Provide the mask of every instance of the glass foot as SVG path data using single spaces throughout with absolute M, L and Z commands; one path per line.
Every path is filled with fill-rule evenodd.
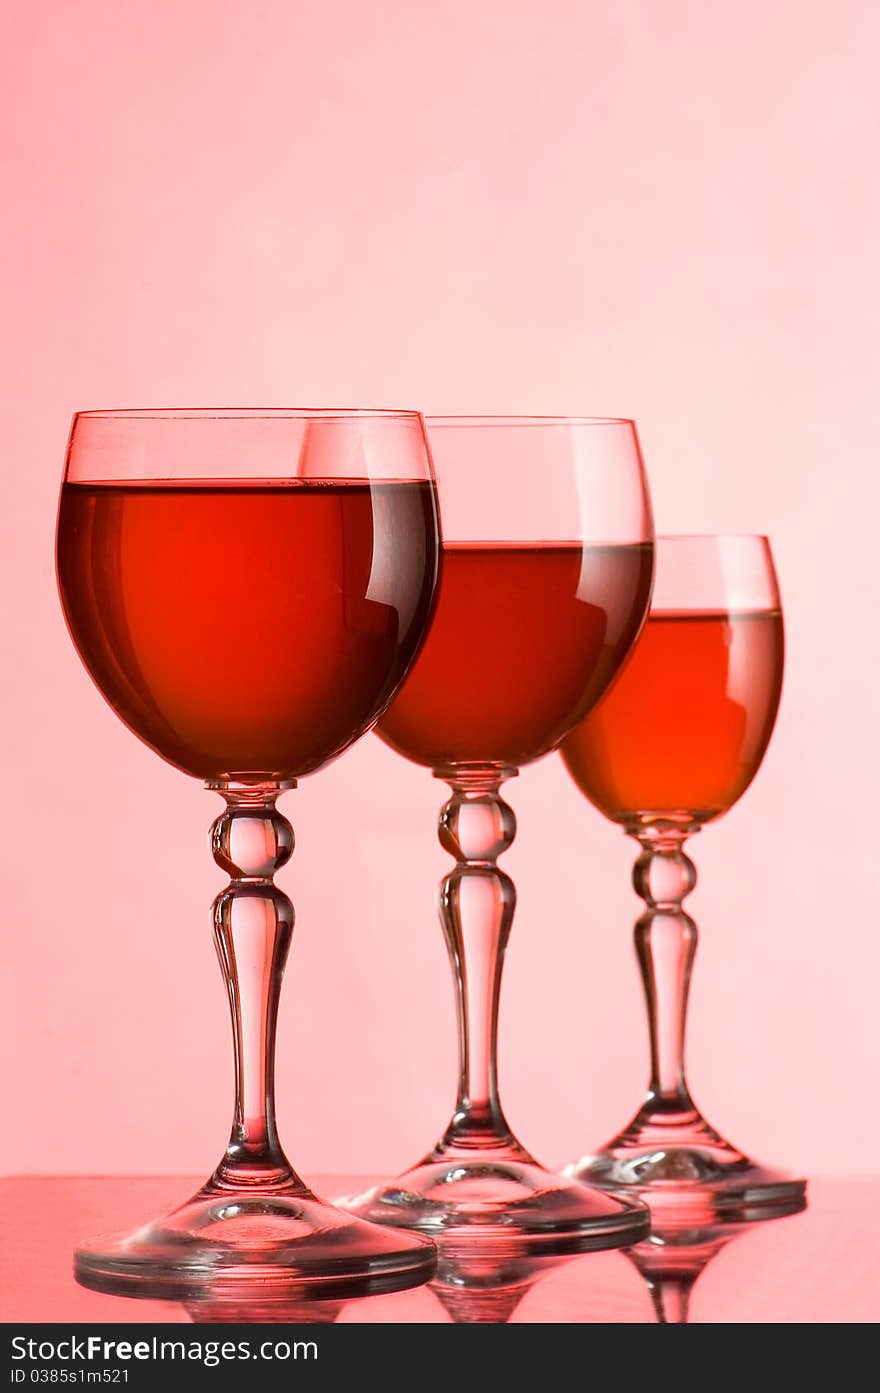
M 252 1194 L 233 1191 L 221 1192 L 209 1185 L 188 1202 L 164 1217 L 130 1233 L 100 1237 L 80 1245 L 75 1254 L 75 1277 L 82 1285 L 113 1294 L 184 1300 L 210 1293 L 212 1299 L 255 1298 L 272 1303 L 297 1295 L 337 1299 L 408 1288 L 426 1282 L 436 1270 L 436 1252 L 432 1243 L 415 1235 L 389 1232 L 326 1204 L 301 1187 Z
M 806 1205 L 806 1181 L 751 1160 L 728 1143 L 696 1113 L 674 1119 L 646 1120 L 640 1114 L 628 1128 L 595 1155 L 589 1155 L 564 1169 L 564 1174 L 575 1180 L 617 1194 L 640 1198 L 650 1206 L 654 1223 L 685 1226 L 714 1219 L 742 1222 L 794 1213 Z
M 518 1256 L 539 1252 L 546 1255 L 592 1251 L 628 1246 L 649 1234 L 650 1214 L 636 1198 L 612 1196 L 546 1171 L 527 1156 L 485 1152 L 433 1157 L 394 1180 L 338 1202 L 346 1211 L 372 1223 L 414 1230 L 436 1239 L 443 1249 L 461 1243 L 503 1245 Z

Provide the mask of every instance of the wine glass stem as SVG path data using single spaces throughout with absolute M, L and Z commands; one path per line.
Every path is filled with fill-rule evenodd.
M 509 766 L 493 765 L 480 768 L 434 771 L 449 784 L 453 794 L 439 814 L 438 833 L 442 846 L 455 858 L 456 865 L 440 884 L 440 914 L 455 979 L 460 1059 L 458 1094 L 454 1116 L 438 1148 L 444 1155 L 455 1149 L 470 1150 L 509 1145 L 513 1140 L 499 1103 L 497 1079 L 497 1034 L 499 995 L 504 955 L 517 899 L 512 879 L 495 864 L 499 855 L 510 847 L 516 833 L 515 813 L 500 796 L 500 784 L 517 773 Z
M 632 831 L 642 849 L 633 870 L 633 885 L 648 907 L 635 926 L 635 943 L 648 1009 L 651 1049 L 651 1073 L 648 1104 L 652 1112 L 673 1115 L 696 1113 L 685 1079 L 684 1053 L 688 991 L 698 937 L 695 921 L 682 909 L 682 902 L 696 884 L 696 869 L 684 851 L 686 837 L 699 829 L 691 824 L 685 826 L 651 825 Z
M 226 783 L 209 785 L 222 794 L 228 806 L 212 826 L 211 841 L 215 862 L 231 876 L 228 886 L 217 896 L 213 907 L 214 937 L 231 1009 L 235 1074 L 234 1120 L 226 1153 L 211 1183 L 220 1188 L 300 1184 L 284 1155 L 276 1131 L 274 1093 L 275 1034 L 281 982 L 292 936 L 294 913 L 290 899 L 273 883 L 274 872 L 287 862 L 295 845 L 291 825 L 274 807 L 278 793 L 293 785 L 272 783 L 249 785 Z

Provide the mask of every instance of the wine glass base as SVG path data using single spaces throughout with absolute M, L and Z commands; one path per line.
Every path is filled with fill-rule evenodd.
M 397 1233 L 372 1225 L 321 1201 L 304 1189 L 277 1193 L 218 1192 L 210 1186 L 160 1220 L 128 1233 L 98 1237 L 77 1247 L 73 1268 L 79 1284 L 112 1294 L 182 1300 L 205 1297 L 276 1302 L 295 1297 L 340 1299 L 407 1288 L 425 1283 L 436 1271 L 436 1252 L 432 1243 L 416 1235 Z
M 752 1160 L 733 1148 L 701 1119 L 685 1139 L 678 1131 L 657 1126 L 633 1129 L 612 1141 L 602 1152 L 587 1156 L 563 1170 L 565 1175 L 584 1184 L 600 1188 L 612 1194 L 637 1197 L 649 1205 L 655 1227 L 665 1225 L 677 1227 L 712 1222 L 746 1222 L 796 1213 L 806 1205 L 806 1181 Z
M 649 1212 L 633 1197 L 608 1195 L 549 1172 L 532 1161 L 483 1153 L 477 1156 L 448 1155 L 419 1165 L 389 1183 L 379 1185 L 358 1196 L 336 1201 L 348 1212 L 371 1223 L 418 1231 L 436 1240 L 442 1251 L 467 1245 L 490 1245 L 496 1252 L 505 1249 L 513 1258 L 531 1254 L 554 1255 L 627 1247 L 648 1235 L 650 1224 Z

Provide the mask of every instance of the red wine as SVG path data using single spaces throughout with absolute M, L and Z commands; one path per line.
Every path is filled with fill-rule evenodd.
M 581 790 L 609 818 L 627 822 L 640 813 L 686 813 L 704 822 L 729 808 L 744 792 L 759 767 L 772 732 L 781 689 L 783 665 L 783 625 L 780 611 L 758 612 L 656 612 L 651 615 L 625 667 L 607 695 L 563 744 L 564 760 Z
M 254 775 L 293 777 L 312 772 L 346 748 L 370 726 L 389 700 L 417 650 L 432 606 L 437 568 L 437 524 L 432 484 L 417 482 L 186 482 L 170 484 L 64 484 L 58 526 L 58 571 L 62 602 L 73 639 L 94 680 L 123 721 L 150 746 L 180 769 L 203 778 Z
M 653 554 L 652 545 L 478 545 L 446 546 L 437 609 L 425 646 L 378 729 L 383 739 L 401 754 L 422 765 L 437 768 L 464 763 L 498 762 L 518 766 L 551 750 L 604 692 L 637 634 L 649 600 Z

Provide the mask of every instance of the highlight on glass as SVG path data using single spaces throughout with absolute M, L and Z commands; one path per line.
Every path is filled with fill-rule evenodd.
M 64 474 L 57 527 L 57 576 L 66 622 L 84 665 L 119 718 L 157 754 L 219 795 L 225 807 L 210 829 L 213 857 L 230 881 L 213 902 L 214 937 L 231 1008 L 236 1097 L 229 1143 L 213 1175 L 188 1202 L 144 1228 L 80 1244 L 75 1258 L 78 1280 L 105 1290 L 184 1297 L 203 1290 L 349 1294 L 412 1285 L 430 1277 L 437 1261 L 431 1243 L 368 1224 L 317 1199 L 293 1170 L 280 1145 L 274 1110 L 275 1029 L 281 980 L 293 930 L 293 906 L 272 879 L 293 853 L 293 832 L 275 800 L 362 737 L 387 707 L 417 653 L 431 615 L 438 575 L 439 531 L 436 492 L 422 417 L 415 412 L 208 409 L 84 412 L 74 418 Z
M 651 1045 L 651 1075 L 646 1099 L 628 1126 L 604 1146 L 567 1169 L 571 1177 L 648 1199 L 655 1218 L 695 1210 L 708 1222 L 712 1214 L 772 1217 L 803 1205 L 806 1182 L 755 1162 L 731 1145 L 704 1119 L 691 1096 L 685 1077 L 684 1050 L 688 992 L 698 929 L 682 905 L 696 883 L 696 868 L 684 850 L 688 840 L 731 808 L 745 792 L 760 767 L 774 727 L 782 685 L 784 649 L 783 616 L 770 545 L 765 536 L 658 536 L 654 593 L 649 618 L 627 664 L 606 696 L 562 744 L 562 756 L 578 787 L 607 818 L 621 826 L 639 845 L 632 881 L 647 908 L 635 926 L 635 944 L 647 1002 Z
M 645 1235 L 649 1218 L 643 1209 L 565 1179 L 543 1168 L 514 1136 L 501 1108 L 495 1058 L 501 971 L 516 902 L 514 883 L 497 862 L 514 840 L 516 819 L 500 788 L 526 765 L 551 751 L 604 693 L 629 651 L 647 613 L 652 583 L 653 528 L 646 480 L 634 423 L 620 419 L 502 418 L 427 418 L 443 520 L 443 568 L 437 608 L 426 644 L 377 731 L 391 748 L 449 785 L 451 795 L 441 809 L 437 835 L 454 864 L 440 884 L 440 916 L 455 978 L 460 1056 L 458 1090 L 451 1120 L 437 1143 L 415 1167 L 362 1195 L 340 1201 L 363 1218 L 423 1231 L 448 1241 L 502 1241 L 522 1256 L 539 1249 L 546 1253 L 620 1246 Z

